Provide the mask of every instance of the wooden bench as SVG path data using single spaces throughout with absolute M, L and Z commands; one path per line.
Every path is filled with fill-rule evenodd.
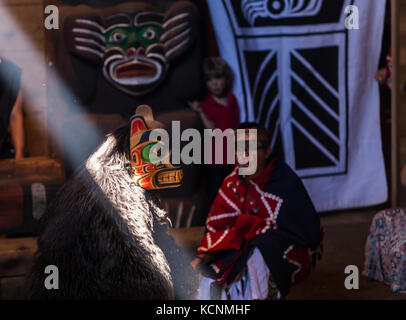
M 13 238 L 7 239 L 0 239 L 0 299 L 21 299 L 25 296 L 23 290 L 24 284 L 24 279 L 37 247 L 35 238 Z

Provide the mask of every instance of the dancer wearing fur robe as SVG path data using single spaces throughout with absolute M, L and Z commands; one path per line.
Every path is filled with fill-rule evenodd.
M 26 281 L 28 299 L 191 299 L 197 288 L 194 271 L 190 266 L 190 260 L 185 252 L 179 249 L 168 233 L 170 225 L 167 212 L 160 207 L 156 195 L 160 189 L 177 187 L 181 185 L 183 175 L 181 167 L 151 162 L 149 151 L 161 141 L 149 141 L 150 131 L 163 126 L 155 121 L 150 106 L 139 106 L 127 126 L 118 129 L 107 137 L 101 145 L 60 190 L 42 218 L 38 241 L 38 250 Z M 58 283 L 50 288 L 45 285 L 48 275 L 44 272 L 49 264 L 58 268 Z
M 289 292 L 291 284 L 307 278 L 317 258 L 321 258 L 320 246 L 322 236 L 319 217 L 302 183 L 295 173 L 282 161 L 273 156 L 271 152 L 269 132 L 254 123 L 245 123 L 238 128 L 247 130 L 242 136 L 243 143 L 247 144 L 249 140 L 248 129 L 257 129 L 257 150 L 248 156 L 257 160 L 257 170 L 252 175 L 246 176 L 239 175 L 240 161 L 240 155 L 236 153 L 237 165 L 235 169 L 224 181 L 215 199 L 206 222 L 206 231 L 199 245 L 196 258 L 192 264 L 202 272 L 199 299 L 230 299 L 234 300 L 247 299 L 279 299 L 285 297 Z

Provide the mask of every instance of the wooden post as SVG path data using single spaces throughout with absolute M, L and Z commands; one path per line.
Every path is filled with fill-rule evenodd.
M 398 92 L 397 88 L 398 80 L 397 78 L 398 72 L 397 68 L 398 64 L 398 27 L 399 23 L 398 14 L 398 0 L 391 0 L 391 30 L 392 34 L 391 36 L 392 58 L 393 69 L 392 80 L 392 96 L 391 101 L 392 107 L 391 113 L 392 117 L 391 122 L 391 141 L 392 139 L 391 148 L 391 191 L 392 197 L 391 201 L 392 207 L 396 207 L 398 204 L 398 141 L 397 122 L 397 118 Z
M 406 186 L 402 185 L 400 176 L 401 170 L 406 164 L 406 1 L 392 0 L 392 91 L 392 176 L 391 180 L 392 192 L 392 207 L 402 207 L 406 206 Z

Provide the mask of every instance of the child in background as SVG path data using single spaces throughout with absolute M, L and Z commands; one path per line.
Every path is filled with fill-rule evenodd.
M 204 80 L 206 87 L 206 92 L 203 101 L 189 101 L 188 104 L 194 111 L 198 113 L 206 129 L 219 129 L 223 131 L 227 129 L 234 129 L 240 124 L 239 113 L 239 108 L 235 95 L 231 92 L 233 75 L 228 63 L 219 57 L 209 57 L 204 60 L 203 69 Z M 214 144 L 213 147 L 213 157 L 212 165 L 210 169 L 209 190 L 209 201 L 212 202 L 225 177 L 234 169 L 234 164 L 226 165 L 227 156 L 226 139 L 223 142 L 223 164 L 215 164 L 214 159 Z

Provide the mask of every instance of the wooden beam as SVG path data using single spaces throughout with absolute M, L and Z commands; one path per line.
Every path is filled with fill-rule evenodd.
M 399 12 L 398 8 L 399 4 L 399 0 L 391 0 L 391 28 L 392 36 L 391 34 L 392 57 L 392 85 L 391 110 L 392 117 L 391 126 L 392 124 L 391 133 L 391 183 L 391 201 L 392 207 L 396 207 L 398 204 L 399 166 L 399 157 L 398 122 L 398 100 L 399 94 L 398 89 L 398 85 L 399 47 L 398 41 L 399 25 Z
M 0 239 L 0 278 L 9 277 L 23 276 L 27 273 L 34 254 L 37 248 L 36 238 L 29 237 L 31 238 L 20 238 Z

